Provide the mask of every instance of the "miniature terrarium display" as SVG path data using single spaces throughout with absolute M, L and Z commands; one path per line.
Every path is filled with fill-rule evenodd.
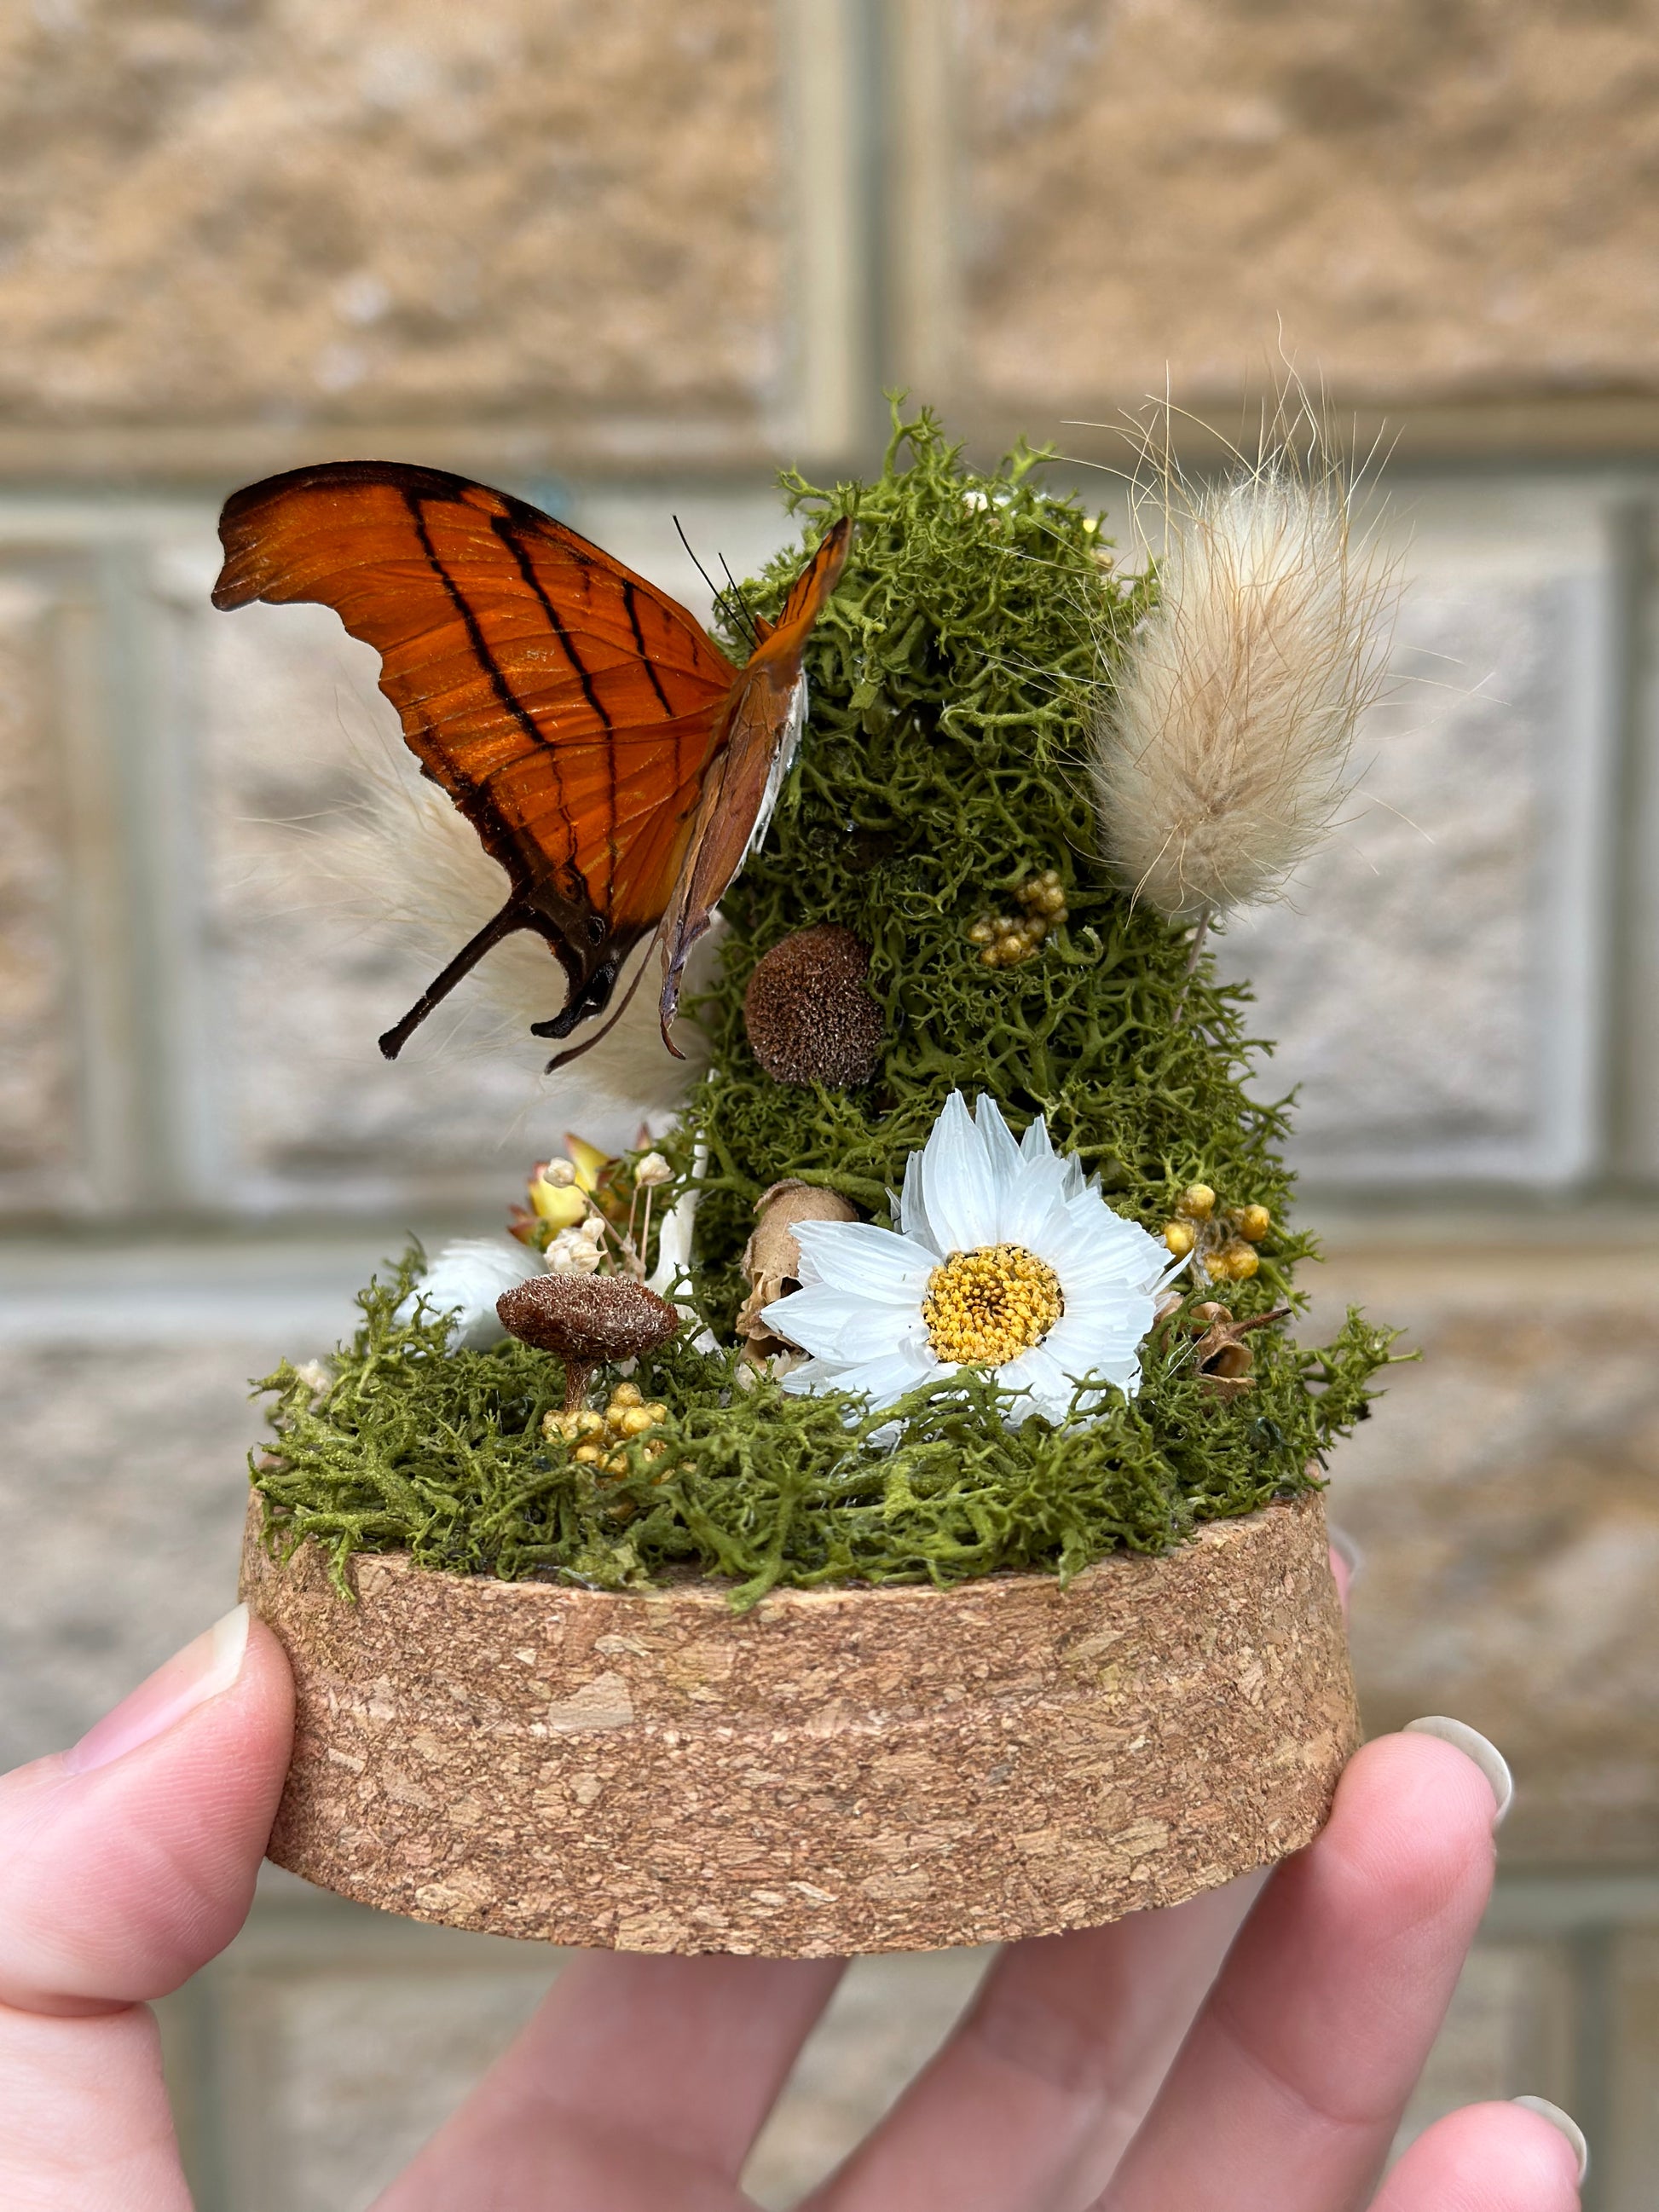
M 1356 720 L 1379 686 L 1390 590 L 1351 527 L 1340 475 L 1289 450 L 1220 484 L 1165 495 L 1164 548 L 1133 573 L 1028 449 L 981 473 L 924 414 L 896 425 L 880 477 L 824 490 L 785 478 L 800 544 L 717 599 L 719 635 L 574 532 L 507 495 L 428 470 L 358 462 L 295 471 L 231 500 L 216 604 L 319 599 L 377 649 L 409 747 L 471 830 L 495 897 L 428 993 L 380 1041 L 389 1057 L 449 991 L 483 989 L 508 949 L 544 994 L 533 1027 L 612 1091 L 619 1050 L 684 1078 L 619 1154 L 573 1135 L 502 1194 L 503 1232 L 395 1261 L 365 1290 L 352 1341 L 269 1377 L 272 1434 L 254 1460 L 244 1589 L 290 1651 L 301 1731 L 271 1855 L 317 1882 L 416 1917 L 584 1945 L 803 1954 L 942 1946 L 1048 1933 L 1177 1900 L 1307 1844 L 1358 1733 L 1320 1498 L 1331 1447 L 1365 1413 L 1391 1335 L 1357 1313 L 1324 1345 L 1300 1330 L 1313 1243 L 1297 1223 L 1286 1129 L 1240 987 L 1218 979 L 1212 939 L 1231 911 L 1275 895 L 1341 808 Z

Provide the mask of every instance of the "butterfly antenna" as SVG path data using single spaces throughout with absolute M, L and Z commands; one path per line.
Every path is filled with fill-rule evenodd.
M 751 649 L 760 642 L 759 626 L 744 597 L 742 587 L 733 575 L 723 553 L 720 556 L 721 566 L 727 580 L 730 599 L 741 611 L 744 624 L 746 628 Z
M 682 544 L 709 592 L 714 606 L 723 619 L 731 622 L 732 617 L 727 594 L 717 586 L 693 549 L 678 517 L 672 517 L 676 531 Z

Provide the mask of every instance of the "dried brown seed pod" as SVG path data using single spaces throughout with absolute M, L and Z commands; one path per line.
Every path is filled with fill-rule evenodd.
M 792 1179 L 772 1184 L 756 1203 L 757 1223 L 743 1254 L 742 1266 L 751 1289 L 737 1318 L 736 1329 L 755 1358 L 768 1358 L 789 1346 L 767 1328 L 760 1316 L 764 1307 L 799 1285 L 799 1248 L 793 1231 L 799 1223 L 812 1220 L 851 1221 L 858 1219 L 856 1210 L 837 1194 Z
M 884 1034 L 882 1012 L 866 988 L 869 951 L 851 931 L 827 923 L 795 933 L 775 945 L 757 963 L 744 994 L 744 1024 L 751 1048 L 763 1069 L 779 1083 L 856 1087 L 870 1080 L 879 1060 Z
M 501 1295 L 495 1308 L 502 1327 L 520 1340 L 561 1357 L 567 1369 L 566 1409 L 580 1407 L 594 1364 L 641 1355 L 664 1344 L 678 1332 L 681 1318 L 674 1308 L 634 1278 L 617 1276 L 547 1276 L 533 1277 Z
M 1286 1307 L 1242 1320 L 1231 1319 L 1225 1308 L 1208 1303 L 1194 1310 L 1195 1316 L 1218 1315 L 1193 1348 L 1199 1374 L 1212 1393 L 1224 1399 L 1235 1398 L 1255 1387 L 1249 1371 L 1254 1361 L 1251 1348 L 1243 1340 L 1248 1334 L 1286 1316 L 1291 1310 Z

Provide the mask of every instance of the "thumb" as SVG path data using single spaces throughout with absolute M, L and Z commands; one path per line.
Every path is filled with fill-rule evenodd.
M 293 1691 L 286 1658 L 272 1633 L 240 1606 L 153 1674 L 73 1747 L 0 1778 L 0 1863 L 5 1869 L 0 1913 L 0 2003 L 32 2013 L 75 2014 L 112 2009 L 170 1991 L 226 1945 L 246 1917 L 292 1747 Z

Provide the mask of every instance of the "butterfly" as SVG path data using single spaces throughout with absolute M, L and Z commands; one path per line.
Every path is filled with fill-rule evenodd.
M 668 1049 L 686 960 L 750 850 L 763 838 L 793 757 L 805 712 L 804 647 L 848 557 L 851 520 L 833 524 L 791 587 L 775 625 L 752 616 L 753 651 L 739 668 L 687 610 L 573 530 L 519 499 L 453 474 L 410 465 L 359 461 L 317 465 L 272 477 L 233 494 L 219 519 L 225 562 L 211 597 L 222 611 L 258 600 L 322 603 L 381 655 L 380 687 L 399 713 L 406 743 L 476 830 L 510 882 L 506 904 L 449 962 L 408 1013 L 378 1041 L 387 1059 L 495 944 L 521 929 L 539 933 L 566 971 L 565 1004 L 532 1033 L 562 1040 L 606 1009 L 628 955 L 647 937 L 661 945 L 659 1023 Z M 555 1068 L 599 1042 L 604 1029 L 548 1063 Z

